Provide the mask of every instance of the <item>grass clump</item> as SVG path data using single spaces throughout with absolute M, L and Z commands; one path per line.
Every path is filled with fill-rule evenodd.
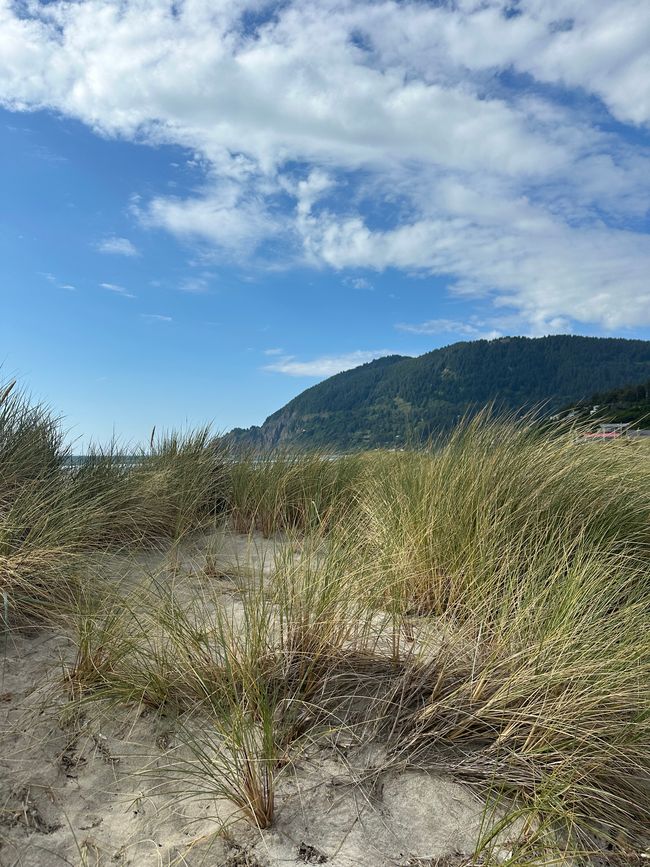
M 451 770 L 458 776 L 488 784 L 534 816 L 533 825 L 546 828 L 550 816 L 557 836 L 585 854 L 601 839 L 620 852 L 639 851 L 650 823 L 650 755 L 646 748 L 650 731 L 650 641 L 643 625 L 649 615 L 650 481 L 648 467 L 634 450 L 621 445 L 599 450 L 585 448 L 570 431 L 560 436 L 545 436 L 531 420 L 495 421 L 479 418 L 458 429 L 450 441 L 432 453 L 387 455 L 370 471 L 354 525 L 345 530 L 350 563 L 366 573 L 361 585 L 374 589 L 375 604 L 391 612 L 395 631 L 434 622 L 443 635 L 455 635 L 453 644 L 415 648 L 381 705 L 397 763 Z
M 484 621 L 494 603 L 500 608 L 503 600 L 516 602 L 523 577 L 533 571 L 540 588 L 546 583 L 545 569 L 555 573 L 557 563 L 572 550 L 591 551 L 602 559 L 625 552 L 630 569 L 636 561 L 642 585 L 650 542 L 650 468 L 633 449 L 618 446 L 596 450 L 577 442 L 572 431 L 559 436 L 545 435 L 533 420 L 496 421 L 480 416 L 460 427 L 446 444 L 430 452 L 383 455 L 369 469 L 360 501 L 360 514 L 349 537 L 350 555 L 358 551 L 357 561 L 386 576 L 384 583 L 394 602 L 405 611 L 452 615 L 456 620 L 470 618 L 479 610 Z
M 260 454 L 251 453 L 234 453 L 229 480 L 229 500 L 231 523 L 237 532 L 247 533 L 257 529 L 267 537 L 276 532 L 297 530 L 306 531 L 336 525 L 340 515 L 348 509 L 355 493 L 363 462 L 362 456 L 346 455 L 334 459 L 328 454 L 311 453 L 298 455 L 280 452 Z
M 134 473 L 134 482 L 143 496 L 143 518 L 150 532 L 157 536 L 178 541 L 189 533 L 206 526 L 225 511 L 227 500 L 228 452 L 211 434 L 208 426 L 184 432 L 171 432 L 156 438 L 152 435 L 150 450 L 142 454 L 142 459 Z
M 158 545 L 167 540 L 178 541 L 192 533 L 212 525 L 226 509 L 226 454 L 206 428 L 184 433 L 171 433 L 152 440 L 149 449 L 137 451 L 120 448 L 116 442 L 106 447 L 91 447 L 82 461 L 72 462 L 62 425 L 47 407 L 32 403 L 27 395 L 13 383 L 0 386 L 0 591 L 4 605 L 18 617 L 42 619 L 75 604 L 76 595 L 83 591 L 94 552 Z
M 26 392 L 14 381 L 0 384 L 0 476 L 3 499 L 8 498 L 24 484 L 42 481 L 50 478 L 58 472 L 66 455 L 60 426 L 46 405 L 34 403 Z
M 58 421 L 45 406 L 31 403 L 27 394 L 13 382 L 0 387 L 0 591 L 5 609 L 12 612 L 21 609 L 36 617 L 57 598 L 70 602 L 76 588 L 75 575 L 77 559 L 83 548 L 87 532 L 83 516 L 67 495 L 64 465 L 68 453 L 63 444 L 63 436 Z

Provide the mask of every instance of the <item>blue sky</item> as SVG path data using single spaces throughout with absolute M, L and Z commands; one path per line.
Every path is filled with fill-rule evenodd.
M 218 430 L 258 423 L 298 392 L 329 374 L 388 352 L 418 354 L 453 341 L 511 334 L 576 333 L 650 338 L 650 3 L 633 0 L 459 0 L 447 3 L 330 1 L 286 3 L 146 0 L 16 3 L 0 0 L 0 269 L 4 311 L 0 324 L 0 354 L 4 378 L 16 375 L 63 414 L 74 438 L 144 440 L 152 429 L 211 421 Z

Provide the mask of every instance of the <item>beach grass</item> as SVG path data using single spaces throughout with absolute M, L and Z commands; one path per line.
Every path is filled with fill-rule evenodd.
M 506 827 L 519 829 L 507 864 L 590 863 L 605 851 L 623 863 L 642 863 L 650 824 L 650 466 L 635 443 L 582 444 L 574 430 L 545 428 L 536 417 L 496 418 L 487 413 L 462 423 L 449 439 L 418 450 L 341 456 L 235 453 L 206 429 L 161 436 L 128 460 L 117 446 L 94 450 L 82 465 L 69 470 L 59 424 L 44 407 L 32 407 L 23 391 L 5 386 L 0 395 L 0 576 L 5 625 L 47 622 L 72 634 L 77 655 L 60 680 L 68 701 L 81 707 L 134 706 L 165 713 L 175 720 L 179 748 L 156 774 L 181 797 L 224 799 L 260 830 L 275 822 L 277 782 L 308 745 L 340 741 L 381 744 L 383 759 L 374 774 L 414 768 L 452 775 L 478 790 L 486 803 L 486 824 L 475 854 L 487 863 L 505 863 L 499 835 Z M 179 574 L 144 573 L 128 581 L 109 580 L 94 565 L 101 553 L 180 545 L 194 535 L 223 528 L 279 538 L 273 569 L 253 574 L 234 604 L 225 603 L 219 572 L 206 560 L 204 593 L 187 598 Z

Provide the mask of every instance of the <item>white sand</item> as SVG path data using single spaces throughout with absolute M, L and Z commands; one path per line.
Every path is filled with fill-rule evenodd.
M 275 818 L 272 828 L 260 833 L 239 820 L 230 825 L 227 836 L 216 833 L 234 809 L 226 802 L 191 800 L 183 802 L 140 770 L 163 765 L 175 745 L 173 720 L 158 712 L 133 710 L 105 715 L 95 703 L 79 714 L 64 711 L 63 664 L 71 664 L 75 651 L 70 639 L 44 631 L 10 635 L 0 669 L 0 867 L 48 865 L 167 865 L 251 867 L 326 863 L 332 867 L 452 866 L 468 863 L 480 832 L 484 805 L 469 788 L 440 776 L 414 771 L 381 773 L 381 751 L 350 748 L 347 752 L 324 745 L 301 757 L 278 781 Z M 224 603 L 238 606 L 237 585 L 226 577 L 207 578 L 203 572 L 207 548 L 213 566 L 226 573 L 233 564 L 269 574 L 273 565 L 274 542 L 256 537 L 252 540 L 226 535 L 204 539 L 179 553 L 177 583 L 190 600 L 209 579 L 222 585 Z M 156 571 L 168 557 L 167 553 L 142 556 L 135 568 Z M 107 576 L 123 575 L 132 568 L 123 557 L 106 562 Z

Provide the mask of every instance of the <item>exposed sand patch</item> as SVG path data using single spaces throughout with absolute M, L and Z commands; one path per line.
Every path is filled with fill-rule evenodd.
M 484 805 L 469 788 L 444 777 L 418 771 L 382 772 L 382 751 L 324 744 L 306 751 L 278 779 L 275 823 L 268 831 L 257 832 L 240 820 L 229 825 L 226 834 L 215 833 L 233 816 L 233 807 L 225 801 L 193 799 L 180 801 L 171 783 L 156 781 L 156 770 L 170 761 L 179 749 L 174 718 L 144 708 L 103 715 L 101 705 L 91 704 L 73 711 L 65 707 L 64 665 L 71 665 L 76 651 L 70 638 L 45 631 L 8 635 L 0 672 L 0 867 L 51 865 L 164 865 L 262 867 L 326 863 L 335 867 L 388 867 L 392 865 L 428 865 L 443 857 L 448 865 L 467 863 L 481 830 Z M 209 584 L 223 590 L 220 598 L 236 619 L 247 583 L 272 574 L 275 553 L 287 540 L 219 534 L 201 538 L 177 550 L 107 558 L 103 566 L 106 580 L 138 581 L 143 572 L 166 576 L 188 603 Z

